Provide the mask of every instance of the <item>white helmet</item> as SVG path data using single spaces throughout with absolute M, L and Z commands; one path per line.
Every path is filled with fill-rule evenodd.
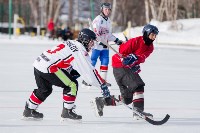
M 103 8 L 107 8 L 111 10 L 112 8 L 110 3 L 105 3 L 107 2 L 101 4 L 101 10 L 102 12 Z

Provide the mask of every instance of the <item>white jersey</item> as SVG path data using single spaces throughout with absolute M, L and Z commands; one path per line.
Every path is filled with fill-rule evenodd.
M 97 87 L 101 86 L 104 81 L 98 73 L 96 69 L 92 66 L 90 57 L 88 53 L 83 45 L 77 41 L 73 40 L 68 40 L 70 41 L 63 42 L 49 50 L 45 51 L 34 61 L 33 66 L 40 71 L 44 73 L 54 73 L 58 71 L 59 68 L 64 69 L 68 71 L 69 73 L 72 69 L 72 68 L 78 71 L 78 72 L 85 81 L 90 84 Z
M 93 30 L 95 33 L 97 37 L 97 40 L 103 43 L 108 43 L 108 41 L 115 41 L 116 39 L 116 38 L 112 33 L 112 27 L 111 20 L 109 18 L 105 18 L 101 15 L 99 15 L 93 20 L 92 24 L 93 28 Z M 101 45 L 98 44 L 100 43 L 96 43 L 97 44 L 93 47 L 96 49 L 101 50 L 103 49 L 103 46 Z

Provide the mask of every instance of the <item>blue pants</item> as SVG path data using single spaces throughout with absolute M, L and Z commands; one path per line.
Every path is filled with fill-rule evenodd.
M 100 50 L 94 49 L 93 48 L 91 57 L 92 63 L 92 65 L 95 66 L 98 58 L 98 56 L 101 62 L 101 66 L 108 66 L 109 62 L 109 50 L 108 49 Z

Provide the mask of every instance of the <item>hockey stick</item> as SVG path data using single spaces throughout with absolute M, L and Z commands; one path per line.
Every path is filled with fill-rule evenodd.
M 114 52 L 117 53 L 120 57 L 123 58 L 122 54 L 119 53 L 117 50 L 114 49 L 113 47 L 108 44 L 107 42 L 104 41 L 105 41 L 100 39 L 98 40 L 98 37 L 97 38 L 98 41 L 103 43 L 103 44 L 105 44 L 107 47 L 111 48 Z M 92 24 L 92 22 L 90 18 L 88 18 L 89 26 L 93 32 L 94 31 L 94 29 Z M 100 41 L 99 40 L 100 40 Z
M 146 115 L 141 112 L 138 112 L 137 109 L 133 108 L 135 107 L 132 108 L 127 105 L 124 103 L 113 97 L 112 97 L 115 101 L 123 105 L 131 110 L 141 118 L 145 120 L 151 124 L 154 125 L 161 125 L 165 123 L 169 120 L 170 116 L 170 115 L 167 114 L 162 120 L 158 121 L 153 120 L 149 118 L 146 116 L 144 116 Z
M 127 36 L 123 33 L 124 36 L 126 41 L 128 41 L 128 40 Z

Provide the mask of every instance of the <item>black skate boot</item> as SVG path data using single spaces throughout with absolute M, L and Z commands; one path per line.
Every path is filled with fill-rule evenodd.
M 36 110 L 28 108 L 28 104 L 26 102 L 24 113 L 23 111 L 23 116 L 22 120 L 42 120 L 43 118 L 43 114 L 36 111 Z
M 68 109 L 63 107 L 62 113 L 61 116 L 61 122 L 67 120 L 81 120 L 82 118 L 82 116 L 81 115 L 77 115 L 73 109 L 72 107 L 72 109 Z
M 82 88 L 89 89 L 91 88 L 91 85 L 86 82 L 83 80 L 82 83 Z
M 153 120 L 153 115 L 149 113 L 144 112 L 140 109 L 136 107 L 134 107 L 137 111 L 143 114 L 149 118 Z M 133 113 L 133 119 L 136 120 L 142 120 L 142 118 L 140 116 L 135 113 Z
M 91 101 L 91 106 L 94 108 L 96 116 L 100 117 L 103 116 L 103 110 L 105 102 L 105 99 L 102 97 L 96 97 L 95 99 Z

